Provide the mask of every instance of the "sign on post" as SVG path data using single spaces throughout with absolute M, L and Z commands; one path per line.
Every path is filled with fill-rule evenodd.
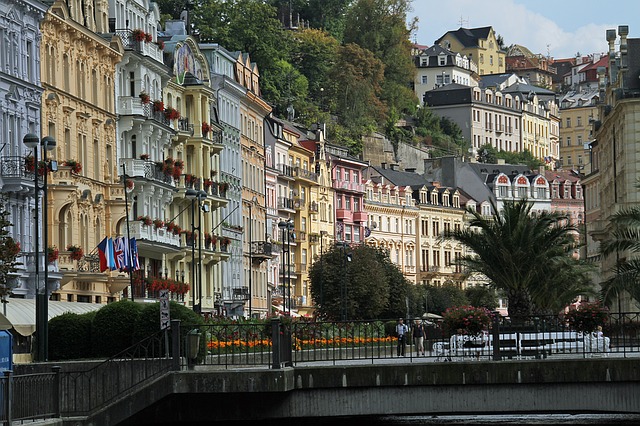
M 160 311 L 160 326 L 161 330 L 164 330 L 170 327 L 170 320 L 169 297 L 169 289 L 159 289 Z

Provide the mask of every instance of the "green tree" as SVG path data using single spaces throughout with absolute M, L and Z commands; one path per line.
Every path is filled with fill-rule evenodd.
M 606 238 L 600 245 L 601 252 L 605 257 L 616 256 L 616 262 L 613 268 L 608 271 L 610 277 L 601 284 L 601 292 L 604 302 L 610 306 L 615 300 L 623 297 L 627 293 L 636 300 L 640 300 L 640 260 L 636 256 L 640 251 L 640 208 L 634 207 L 620 210 L 610 217 L 610 228 Z
M 498 306 L 498 298 L 495 289 L 487 286 L 473 286 L 465 289 L 464 292 L 467 299 L 468 299 L 470 306 L 483 307 L 493 312 Z
M 489 144 L 485 144 L 479 148 L 477 155 L 478 160 L 480 163 L 497 164 L 497 157 L 498 151 L 494 147 Z
M 406 281 L 396 266 L 391 263 L 386 251 L 364 245 L 352 247 L 333 246 L 312 264 L 309 272 L 311 283 L 311 294 L 316 304 L 319 317 L 332 320 L 342 319 L 345 311 L 347 320 L 376 319 L 388 312 L 391 305 L 399 306 L 401 315 L 405 312 Z
M 410 41 L 411 33 L 415 28 L 416 23 L 415 19 L 408 24 L 407 16 L 411 9 L 409 0 L 357 0 L 347 12 L 346 21 L 350 24 L 345 28 L 344 43 L 356 43 L 362 48 L 370 51 L 385 65 L 384 79 L 381 96 L 388 108 L 394 107 L 401 112 L 414 112 L 417 99 L 414 93 L 409 88 L 415 74 L 415 68 L 411 54 L 411 45 Z
M 545 313 L 558 309 L 571 303 L 577 295 L 590 291 L 592 283 L 589 278 L 590 269 L 582 262 L 573 256 L 577 245 L 577 229 L 570 224 L 567 216 L 552 212 L 531 212 L 533 204 L 525 200 L 504 203 L 502 211 L 488 218 L 475 211 L 468 211 L 471 216 L 468 228 L 445 231 L 442 238 L 455 240 L 467 246 L 473 253 L 462 258 L 460 262 L 471 271 L 484 274 L 496 289 L 504 291 L 508 299 L 510 316 L 514 317 Z M 494 211 L 498 210 L 494 204 Z
M 22 264 L 17 262 L 17 257 L 21 250 L 20 244 L 14 240 L 11 236 L 9 229 L 13 225 L 9 220 L 10 213 L 5 208 L 6 204 L 6 199 L 2 199 L 0 203 L 0 297 L 4 301 L 8 296 L 12 294 L 13 280 L 10 276 L 17 272 L 17 266 Z
M 230 51 L 240 51 L 249 54 L 251 61 L 256 63 L 261 76 L 261 85 L 264 89 L 262 95 L 267 101 L 278 96 L 272 92 L 275 88 L 279 94 L 284 91 L 280 86 L 286 86 L 289 82 L 278 80 L 278 73 L 276 69 L 280 60 L 288 60 L 291 41 L 290 33 L 284 29 L 277 16 L 276 8 L 260 0 L 238 0 L 234 1 L 212 0 L 204 0 L 196 4 L 192 20 L 197 32 L 203 40 L 211 40 L 223 46 Z
M 466 305 L 469 303 L 464 291 L 451 282 L 447 282 L 440 286 L 429 285 L 423 286 L 422 299 L 423 306 L 426 303 L 429 312 L 441 315 L 449 307 Z M 426 301 L 424 300 L 426 294 Z
M 307 78 L 303 75 L 288 62 L 284 60 L 278 60 L 268 72 L 269 77 L 262 88 L 264 92 L 270 94 L 269 102 L 274 106 L 274 113 L 279 116 L 286 116 L 288 107 L 292 107 L 297 111 L 303 107 L 306 103 L 308 88 L 308 83 Z

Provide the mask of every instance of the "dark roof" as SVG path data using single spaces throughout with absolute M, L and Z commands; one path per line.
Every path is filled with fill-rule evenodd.
M 526 95 L 530 93 L 534 93 L 539 96 L 554 96 L 555 92 L 547 89 L 532 85 L 523 83 L 517 83 L 507 87 L 502 92 L 511 93 L 520 93 Z
M 427 185 L 429 182 L 421 175 L 414 172 L 409 172 L 379 167 L 371 166 L 368 175 L 372 176 L 372 170 L 383 177 L 392 184 L 398 186 L 410 186 L 414 189 Z
M 464 47 L 479 47 L 478 39 L 487 39 L 490 32 L 492 28 L 490 25 L 486 27 L 468 29 L 462 27 L 457 30 L 453 31 L 449 31 L 444 35 L 434 42 L 438 45 L 442 39 L 448 34 L 450 34 L 456 37 Z

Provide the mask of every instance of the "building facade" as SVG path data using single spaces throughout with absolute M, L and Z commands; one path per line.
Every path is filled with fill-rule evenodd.
M 479 75 L 497 74 L 505 72 L 505 62 L 506 52 L 502 50 L 498 43 L 496 34 L 492 26 L 487 27 L 473 28 L 460 28 L 454 31 L 449 31 L 433 43 L 439 45 L 454 52 L 459 53 L 477 64 Z

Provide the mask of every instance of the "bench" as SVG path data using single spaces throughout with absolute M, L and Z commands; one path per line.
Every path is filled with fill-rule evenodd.
M 433 352 L 438 361 L 443 359 L 449 361 L 463 360 L 465 357 L 478 359 L 482 356 L 490 356 L 494 353 L 493 335 L 489 334 L 484 334 L 480 336 L 459 335 L 453 335 L 448 342 L 445 341 L 435 342 L 432 347 Z M 516 333 L 506 333 L 500 335 L 500 349 L 502 357 L 512 358 L 519 355 L 519 350 L 518 337 Z

